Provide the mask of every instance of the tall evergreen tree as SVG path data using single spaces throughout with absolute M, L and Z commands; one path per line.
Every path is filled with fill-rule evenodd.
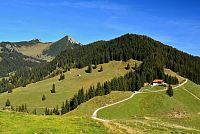
M 78 96 L 77 97 L 78 101 L 78 105 L 84 102 L 85 101 L 85 97 L 84 90 L 82 87 L 78 92 Z
M 166 93 L 171 97 L 172 97 L 174 93 L 173 94 L 173 89 L 171 85 L 169 85 L 167 90 Z
M 130 68 L 130 65 L 129 62 L 125 68 L 127 70 L 131 69 Z
M 52 87 L 51 93 L 56 93 L 55 84 L 53 84 Z
M 11 106 L 11 103 L 9 99 L 7 99 L 5 105 L 7 107 Z
M 42 101 L 45 101 L 46 99 L 45 95 L 42 96 Z
M 32 114 L 37 115 L 37 112 L 36 107 L 32 112 Z
M 102 72 L 103 71 L 103 67 L 101 66 L 100 70 L 98 70 L 98 72 Z
M 89 65 L 87 71 L 86 69 L 86 73 L 92 73 L 92 68 L 93 70 L 92 65 Z

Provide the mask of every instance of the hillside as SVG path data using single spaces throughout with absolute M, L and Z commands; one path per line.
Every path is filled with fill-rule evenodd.
M 190 81 L 187 84 L 175 90 L 175 93 L 173 97 L 170 97 L 165 94 L 165 92 L 151 93 L 139 94 L 132 99 L 120 104 L 107 108 L 103 110 L 99 111 L 98 116 L 107 119 L 114 119 L 109 122 L 100 122 L 90 119 L 89 119 L 96 108 L 119 101 L 130 96 L 132 92 L 113 92 L 109 95 L 96 97 L 87 102 L 80 105 L 76 110 L 72 111 L 65 115 L 61 116 L 39 116 L 29 115 L 17 113 L 6 113 L 0 112 L 0 119 L 1 127 L 0 132 L 21 133 L 37 133 L 41 132 L 46 133 L 66 133 L 64 132 L 73 133 L 106 133 L 117 133 L 121 134 L 128 133 L 147 133 L 151 134 L 170 133 L 200 133 L 199 118 L 199 108 L 198 108 L 200 101 L 196 100 L 193 96 L 184 91 L 185 87 L 188 91 L 192 91 L 190 89 L 198 88 L 195 91 L 199 93 L 200 86 L 197 85 Z
M 29 56 L 24 55 L 20 53 L 16 50 L 16 45 L 12 43 L 7 43 L 3 42 L 5 43 L 0 43 L 0 73 L 0 77 L 3 76 L 8 76 L 8 72 L 9 73 L 26 68 L 26 67 L 28 68 L 36 66 L 42 63 L 43 63 L 43 61 Z
M 143 124 L 140 129 L 144 128 L 148 128 L 145 132 L 152 133 L 157 133 L 162 132 L 155 129 L 162 128 L 164 132 L 168 129 L 172 131 L 176 128 L 183 129 L 177 132 L 187 132 L 191 133 L 192 132 L 196 133 L 200 132 L 200 125 L 199 127 L 200 117 L 199 113 L 200 109 L 199 107 L 200 103 L 200 99 L 195 97 L 199 97 L 200 90 L 200 86 L 193 83 L 193 82 L 189 81 L 184 85 L 176 89 L 175 89 L 173 97 L 169 97 L 165 92 L 157 92 L 141 93 L 136 95 L 131 99 L 119 104 L 103 109 L 98 112 L 98 117 L 105 119 L 113 119 L 117 122 L 133 128 L 143 122 Z M 191 91 L 193 95 L 189 93 Z M 149 124 L 151 127 L 147 127 Z
M 110 80 L 115 77 L 119 77 L 124 75 L 125 74 L 130 71 L 125 69 L 128 63 L 132 66 L 141 64 L 141 62 L 133 60 L 130 60 L 126 62 L 120 61 L 113 61 L 105 64 L 101 64 L 104 70 L 103 72 L 98 72 L 99 68 L 100 70 L 101 65 L 98 65 L 96 70 L 95 68 L 91 74 L 89 74 L 84 71 L 88 68 L 87 67 L 80 69 L 72 69 L 64 74 L 65 75 L 65 79 L 61 81 L 58 80 L 60 76 L 58 76 L 51 78 L 35 83 L 33 83 L 25 87 L 15 88 L 11 94 L 6 93 L 0 94 L 0 108 L 4 107 L 5 103 L 6 100 L 9 99 L 14 107 L 26 103 L 29 110 L 30 111 L 31 111 L 35 108 L 37 109 L 38 113 L 39 113 L 43 114 L 46 107 L 52 108 L 57 106 L 55 105 L 57 105 L 61 106 L 62 102 L 72 97 L 79 89 L 83 87 L 84 89 L 88 88 L 92 85 L 95 85 L 99 82 L 103 83 L 104 82 Z M 53 83 L 56 87 L 56 92 L 55 94 L 51 94 L 50 89 L 51 91 Z M 43 93 L 46 97 L 46 99 L 43 103 L 42 99 L 41 101 Z
M 80 69 L 87 66 L 91 64 L 96 65 L 106 63 L 113 60 L 120 61 L 126 61 L 130 59 L 135 59 L 143 62 L 140 68 L 139 67 L 136 73 L 139 75 L 133 74 L 130 75 L 135 75 L 141 79 L 140 83 L 138 83 L 139 87 L 145 82 L 151 82 L 152 80 L 157 78 L 166 79 L 163 67 L 167 68 L 177 73 L 181 76 L 186 77 L 192 81 L 196 83 L 200 83 L 200 58 L 187 54 L 169 46 L 163 44 L 149 37 L 141 35 L 131 34 L 127 34 L 120 37 L 113 39 L 109 41 L 98 41 L 91 44 L 81 46 L 71 49 L 67 49 L 56 56 L 54 60 L 47 64 L 31 69 L 24 69 L 23 72 L 19 72 L 14 76 L 11 77 L 16 81 L 11 83 L 12 87 L 17 87 L 26 85 L 35 82 L 39 81 L 48 77 L 48 76 L 55 75 L 54 73 L 58 70 L 65 70 L 71 68 L 78 68 Z M 2 88 L 4 92 L 9 89 L 8 85 L 9 81 L 4 83 L 0 84 L 0 88 Z M 128 79 L 132 79 L 133 85 L 135 80 L 127 75 Z M 131 84 L 130 82 L 126 84 Z
M 65 117 L 65 118 L 57 116 L 40 116 L 28 115 L 17 113 L 8 113 L 0 112 L 0 133 L 24 134 L 36 133 L 49 134 L 49 133 L 54 134 L 65 134 L 63 133 L 74 134 L 78 133 L 87 134 L 111 134 L 110 130 L 106 129 L 101 123 L 96 122 L 89 118 L 79 117 Z
M 45 43 L 39 42 L 39 43 L 32 45 L 26 45 L 28 44 L 20 46 L 15 49 L 18 51 L 18 52 L 23 54 L 24 55 L 32 57 L 43 60 L 47 61 L 51 61 L 53 57 L 48 56 L 44 55 L 43 56 L 43 51 L 47 49 L 49 49 L 49 47 L 50 47 L 52 43 Z
M 0 64 L 1 62 L 0 68 L 1 72 L 0 73 L 0 77 L 7 76 L 9 75 L 7 74 L 15 71 L 18 70 L 18 71 L 25 67 L 32 67 L 41 63 L 49 62 L 53 60 L 56 55 L 60 54 L 61 51 L 63 51 L 68 48 L 74 48 L 79 46 L 81 44 L 68 36 L 65 37 L 57 41 L 52 43 L 50 42 L 42 42 L 38 39 L 34 39 L 29 41 L 13 42 L 1 42 L 0 45 Z

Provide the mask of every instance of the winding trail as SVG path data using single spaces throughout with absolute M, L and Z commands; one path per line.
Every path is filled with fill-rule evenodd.
M 135 92 L 129 97 L 123 100 L 110 104 L 99 108 L 94 111 L 94 113 L 93 113 L 91 118 L 99 121 L 106 122 L 110 121 L 111 120 L 107 120 L 99 118 L 97 116 L 98 111 L 111 106 L 121 103 L 128 100 L 132 98 L 137 94 L 142 94 L 146 93 L 159 92 L 166 91 L 167 89 L 167 88 L 163 90 L 152 91 L 146 92 Z M 188 79 L 187 79 L 182 83 L 173 88 L 174 89 L 176 89 L 182 86 L 188 82 Z
M 184 90 L 190 94 L 195 98 L 200 101 L 200 98 L 195 95 L 191 92 L 184 88 L 183 90 Z

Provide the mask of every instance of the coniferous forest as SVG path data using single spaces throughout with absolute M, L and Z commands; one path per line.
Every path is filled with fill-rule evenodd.
M 27 84 L 32 83 L 51 77 L 62 74 L 63 72 L 67 71 L 71 68 L 82 68 L 86 66 L 95 65 L 106 63 L 113 60 L 119 61 L 121 60 L 126 61 L 132 58 L 143 62 L 141 66 L 137 69 L 135 73 L 129 73 L 119 80 L 122 84 L 127 78 L 129 82 L 127 85 L 137 86 L 136 87 L 131 87 L 133 92 L 133 88 L 138 90 L 144 82 L 149 82 L 156 78 L 160 78 L 168 80 L 169 76 L 165 76 L 163 68 L 168 68 L 176 72 L 180 75 L 189 79 L 198 84 L 200 84 L 200 58 L 185 53 L 166 45 L 165 45 L 146 36 L 140 35 L 131 34 L 127 34 L 118 38 L 108 41 L 101 41 L 95 42 L 91 44 L 86 45 L 77 47 L 72 49 L 68 49 L 64 51 L 53 60 L 52 62 L 43 64 L 39 66 L 31 68 L 26 68 L 18 71 L 8 79 L 3 79 L 0 83 L 0 91 L 3 92 L 9 91 L 11 89 L 22 86 L 26 86 Z M 130 90 L 130 87 L 125 89 L 126 90 Z M 137 83 L 136 85 L 132 83 Z

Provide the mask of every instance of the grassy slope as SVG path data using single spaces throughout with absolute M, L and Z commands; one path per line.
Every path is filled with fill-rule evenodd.
M 29 115 L 17 113 L 6 113 L 0 112 L 0 133 L 23 133 L 21 134 L 28 133 L 74 133 L 72 134 L 77 133 L 77 134 L 82 133 L 87 133 L 104 134 L 113 132 L 113 131 L 118 133 L 120 131 L 116 130 L 108 130 L 108 128 L 97 122 L 91 119 L 90 118 L 95 109 L 106 104 L 108 104 L 119 101 L 120 100 L 129 97 L 131 94 L 131 92 L 121 92 L 115 91 L 110 94 L 105 96 L 100 96 L 96 97 L 85 103 L 80 105 L 77 109 L 63 116 L 39 116 Z M 114 126 L 109 125 L 109 127 L 115 128 Z
M 43 51 L 47 49 L 51 46 L 52 43 L 38 43 L 38 44 L 31 46 L 23 46 L 18 48 L 18 51 L 23 54 L 29 56 L 40 59 L 50 61 L 52 60 L 52 57 L 47 56 L 43 55 Z
M 168 69 L 165 68 L 164 70 L 165 74 L 171 75 L 171 76 L 175 77 L 175 75 L 178 79 L 180 83 L 184 81 L 186 79 L 178 75 L 174 72 L 172 70 Z
M 90 100 L 85 103 L 81 104 L 78 108 L 72 111 L 65 115 L 68 116 L 80 116 L 91 117 L 94 111 L 98 108 L 106 105 L 107 104 L 111 104 L 118 101 L 122 100 L 129 97 L 130 95 L 131 97 L 132 92 L 115 91 L 111 92 L 109 95 L 103 96 L 98 96 Z
M 64 100 L 71 97 L 78 92 L 76 91 L 82 87 L 87 88 L 91 85 L 96 85 L 97 82 L 103 82 L 109 80 L 113 79 L 112 78 L 121 76 L 128 72 L 128 71 L 123 68 L 127 65 L 127 63 L 120 61 L 121 62 L 113 61 L 112 62 L 105 64 L 102 65 L 104 69 L 104 71 L 99 73 L 98 70 L 100 68 L 100 64 L 96 70 L 95 70 L 90 74 L 84 73 L 87 68 L 79 69 L 75 69 L 71 70 L 71 75 L 68 71 L 65 75 L 66 79 L 62 81 L 58 81 L 59 77 L 59 76 L 45 80 L 41 81 L 37 83 L 31 84 L 24 88 L 22 87 L 13 90 L 13 93 L 10 94 L 6 93 L 0 94 L 0 105 L 2 108 L 5 104 L 5 101 L 9 98 L 13 106 L 20 105 L 26 103 L 29 108 L 33 108 L 37 107 L 38 112 L 39 110 L 43 111 L 45 106 L 50 107 L 54 107 L 57 105 L 61 105 Z M 50 91 L 54 82 L 56 86 L 56 94 L 51 94 Z M 46 97 L 46 101 L 42 102 L 41 100 L 43 93 Z M 137 61 L 131 60 L 130 59 L 129 63 L 133 64 Z M 76 76 L 81 73 L 81 77 Z
M 190 91 L 194 91 L 192 92 L 197 96 L 200 92 L 200 86 L 197 85 L 189 81 L 186 85 L 175 90 L 173 98 L 168 96 L 164 92 L 154 93 L 138 94 L 131 99 L 123 103 L 115 105 L 99 111 L 98 116 L 102 118 L 109 119 L 116 119 L 122 123 L 127 125 L 131 127 L 137 127 L 142 126 L 147 129 L 149 127 L 148 133 L 151 133 L 152 130 L 155 129 L 152 133 L 158 133 L 162 131 L 171 130 L 185 132 L 194 132 L 198 133 L 197 131 L 187 130 L 186 129 L 182 130 L 178 126 L 175 130 L 175 124 L 183 126 L 200 130 L 200 109 L 199 104 L 200 106 L 200 101 L 195 98 L 187 92 L 183 90 L 185 88 Z M 164 130 L 157 130 L 162 128 Z
M 164 92 L 153 93 L 137 94 L 136 96 L 129 100 L 124 103 L 118 104 L 102 110 L 98 113 L 100 117 L 105 117 L 111 119 L 129 119 L 136 116 L 167 116 L 173 113 L 174 112 L 182 112 L 190 114 L 197 114 L 200 110 L 200 101 L 195 98 L 182 89 L 188 86 L 189 85 L 196 85 L 189 81 L 186 85 L 174 91 L 174 96 L 172 97 L 167 96 Z M 200 90 L 195 91 L 200 93 Z
M 44 134 L 62 134 L 66 133 L 71 134 L 98 134 L 102 134 L 111 133 L 100 123 L 96 122 L 89 118 L 79 117 L 72 117 L 52 116 L 40 116 L 28 115 L 16 113 L 6 113 L 0 112 L 0 133 L 7 134 L 29 134 L 33 133 Z

